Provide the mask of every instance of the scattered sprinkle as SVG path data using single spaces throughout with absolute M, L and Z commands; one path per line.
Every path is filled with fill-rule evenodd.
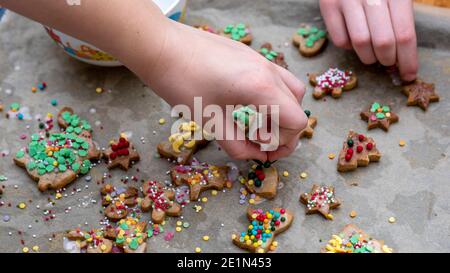
M 208 198 L 206 197 L 204 197 L 200 200 L 204 203 L 206 203 L 208 200 Z
M 400 140 L 399 142 L 399 146 L 402 147 L 403 147 L 407 144 L 406 143 L 404 140 Z
M 288 171 L 284 171 L 283 174 L 284 177 L 288 177 L 289 176 L 289 172 Z
M 388 219 L 389 223 L 395 223 L 396 222 L 396 218 L 395 217 L 391 217 Z
M 165 124 L 165 122 L 166 122 L 164 118 L 160 118 L 159 121 L 160 126 L 161 125 Z
M 333 153 L 329 153 L 328 156 L 328 158 L 332 160 L 333 159 L 334 159 L 336 155 Z
M 350 217 L 353 218 L 355 218 L 357 216 L 357 212 L 353 210 L 350 212 Z
M 104 91 L 103 88 L 99 87 L 97 87 L 95 91 L 97 91 L 95 92 L 99 94 L 102 93 Z
M 209 241 L 209 236 L 205 235 L 205 237 L 204 235 L 202 239 L 205 241 Z
M 27 247 L 23 247 L 22 252 L 24 253 L 28 253 L 29 252 L 29 248 Z
M 23 209 L 25 209 L 27 207 L 26 203 L 22 202 L 20 204 L 19 202 L 18 208 Z
M 302 172 L 300 175 L 300 176 L 302 179 L 306 179 L 308 176 L 309 175 L 305 172 Z
M 200 247 L 196 247 L 195 249 L 195 253 L 200 253 L 202 251 Z

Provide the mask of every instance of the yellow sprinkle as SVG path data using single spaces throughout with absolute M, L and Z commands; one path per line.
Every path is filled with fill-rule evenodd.
M 275 241 L 271 244 L 276 247 L 278 246 L 278 242 L 276 241 Z
M 393 251 L 391 247 L 390 249 L 387 245 L 383 245 L 382 250 L 384 251 L 382 252 L 388 253 L 392 253 Z
M 204 237 L 203 235 L 203 240 L 205 241 L 209 241 L 209 236 L 205 235 Z
M 182 225 L 182 221 L 177 221 L 176 224 L 177 226 L 181 226 Z
M 195 249 L 195 253 L 200 253 L 201 252 L 201 248 L 200 247 L 196 247 Z
M 218 193 L 218 191 L 216 190 L 214 190 L 210 193 L 214 196 L 216 196 Z
M 104 244 L 103 243 L 100 247 L 102 251 L 105 251 L 107 248 L 108 247 Z
M 395 217 L 391 217 L 388 219 L 389 223 L 395 223 L 396 222 L 396 218 Z
M 32 87 L 31 90 L 34 94 L 37 90 L 37 88 L 36 87 Z
M 232 234 L 232 240 L 234 240 L 238 237 L 237 236 L 236 234 Z
M 399 142 L 399 146 L 402 147 L 403 147 L 407 144 L 406 143 L 404 140 L 400 140 Z
M 176 227 L 176 231 L 179 232 L 183 231 L 182 230 L 182 228 L 180 227 Z
M 353 218 L 355 218 L 357 216 L 357 212 L 353 210 L 350 212 L 350 217 Z
M 254 181 L 251 179 L 247 181 L 248 185 L 250 185 L 250 186 L 254 184 Z
M 254 204 L 255 202 L 256 201 L 252 198 L 248 200 L 250 201 L 249 202 L 250 204 Z
M 289 172 L 288 171 L 284 171 L 283 174 L 284 177 L 288 177 L 289 176 Z
M 300 175 L 300 176 L 302 179 L 306 179 L 308 176 L 309 175 L 305 172 L 302 172 Z
M 204 197 L 200 200 L 204 203 L 206 203 L 208 200 L 208 198 L 206 197 Z
M 24 253 L 28 253 L 29 252 L 29 248 L 27 247 L 23 247 L 22 252 Z
M 38 252 L 39 250 L 39 246 L 36 245 L 32 247 L 32 249 L 34 252 Z
M 264 249 L 260 248 L 259 250 L 258 248 L 258 253 L 264 253 Z
M 95 91 L 97 92 L 95 93 L 99 93 L 99 94 L 103 92 L 103 88 L 99 87 L 97 87 Z
M 332 220 L 334 219 L 334 216 L 331 214 L 327 214 L 326 217 L 327 219 Z
M 329 153 L 328 156 L 328 158 L 332 160 L 333 159 L 334 159 L 336 155 L 333 153 Z
M 62 198 L 62 194 L 60 193 L 56 193 L 55 198 L 58 199 Z
M 160 126 L 161 125 L 165 124 L 165 122 L 166 122 L 164 118 L 160 118 L 159 121 Z
M 22 203 L 19 203 L 18 207 L 21 209 L 25 209 L 27 206 L 24 202 L 20 202 Z

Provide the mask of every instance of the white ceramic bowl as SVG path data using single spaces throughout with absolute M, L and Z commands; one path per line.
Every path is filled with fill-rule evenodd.
M 90 44 L 72 37 L 54 29 L 44 26 L 49 36 L 69 55 L 81 61 L 94 65 L 111 67 L 123 65 L 119 61 L 112 56 Z M 186 4 L 187 0 L 153 0 L 154 3 L 158 5 L 164 14 L 168 17 L 174 20 L 179 21 L 183 19 L 185 12 Z

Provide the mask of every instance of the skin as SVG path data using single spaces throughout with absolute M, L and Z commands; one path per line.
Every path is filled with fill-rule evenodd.
M 300 105 L 305 91 L 304 84 L 291 73 L 267 60 L 251 48 L 235 41 L 178 23 L 166 18 L 152 1 L 144 0 L 105 0 L 83 1 L 77 6 L 70 6 L 63 0 L 0 0 L 0 5 L 34 20 L 92 44 L 113 55 L 137 75 L 161 97 L 171 105 L 184 104 L 192 108 L 194 96 L 202 96 L 204 105 L 215 104 L 225 107 L 225 105 L 280 105 L 280 145 L 277 150 L 269 152 L 261 152 L 259 145 L 248 141 L 219 141 L 220 146 L 233 158 L 242 159 L 274 160 L 291 154 L 297 146 L 300 133 L 307 123 L 307 119 Z M 234 128 L 235 123 L 224 123 L 224 131 Z
M 331 38 L 336 46 L 347 49 L 354 49 L 358 56 L 364 64 L 372 64 L 378 62 L 386 66 L 398 65 L 401 77 L 405 81 L 412 81 L 416 79 L 418 70 L 417 41 L 414 22 L 413 5 L 412 0 L 320 0 L 320 7 Z

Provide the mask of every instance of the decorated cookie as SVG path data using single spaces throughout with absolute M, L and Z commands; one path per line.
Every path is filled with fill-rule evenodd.
M 439 97 L 435 90 L 435 84 L 426 83 L 420 80 L 416 80 L 416 81 L 410 84 L 403 87 L 403 93 L 408 97 L 407 106 L 419 106 L 422 110 L 426 111 L 428 108 L 430 103 L 438 102 L 440 98 Z
M 101 153 L 97 146 L 93 141 L 91 135 L 91 125 L 86 121 L 80 119 L 77 115 L 73 114 L 73 110 L 69 108 L 63 108 L 58 115 L 58 122 L 63 131 L 46 135 L 42 132 L 31 135 L 31 140 L 27 147 L 20 149 L 16 154 L 14 158 L 15 164 L 25 169 L 32 179 L 38 182 L 38 187 L 40 191 L 45 191 L 49 189 L 59 189 L 74 181 L 80 175 L 87 174 L 92 167 L 91 160 L 99 160 Z
M 202 163 L 195 161 L 190 165 L 179 165 L 172 168 L 171 173 L 171 178 L 174 183 L 178 186 L 185 184 L 189 186 L 190 190 L 190 200 L 194 201 L 198 200 L 201 192 L 214 189 L 215 190 L 222 190 L 228 181 L 228 174 L 229 166 L 218 166 L 210 165 L 206 163 Z
M 117 223 L 117 227 L 109 227 L 106 229 L 105 236 L 113 241 L 116 247 L 117 247 L 126 253 L 146 253 L 147 245 L 146 241 L 148 237 L 148 231 L 146 231 L 146 223 L 141 221 L 136 217 L 127 217 L 126 219 L 122 219 Z
M 187 164 L 197 150 L 207 145 L 209 141 L 205 139 L 206 132 L 201 133 L 200 136 L 201 139 L 197 140 L 195 136 L 200 132 L 201 128 L 193 121 L 182 123 L 179 128 L 179 132 L 176 133 L 170 136 L 167 141 L 162 142 L 158 144 L 157 149 L 161 157 L 168 158 L 175 161 L 179 164 L 183 165 Z
M 312 138 L 314 133 L 314 128 L 316 127 L 317 123 L 317 117 L 311 116 L 311 111 L 307 110 L 305 110 L 305 113 L 308 118 L 308 120 L 306 128 L 301 131 L 299 137 L 300 138 Z
M 261 115 L 253 107 L 247 106 L 243 106 L 235 109 L 232 114 L 233 116 L 234 121 L 241 130 L 245 132 L 247 137 L 250 133 L 250 128 L 254 125 L 256 125 L 256 129 L 260 127 L 260 124 L 255 124 L 255 122 L 261 123 L 259 122 L 263 119 L 257 116 Z
M 113 242 L 105 237 L 104 231 L 99 229 L 94 229 L 87 232 L 84 232 L 79 229 L 77 229 L 67 232 L 66 237 L 72 241 L 76 241 L 78 246 L 81 251 L 89 253 L 111 253 L 113 246 Z
M 377 162 L 381 159 L 381 154 L 378 150 L 375 142 L 373 139 L 362 134 L 359 134 L 351 130 L 350 131 L 346 141 L 344 142 L 343 147 L 339 155 L 337 169 L 341 172 L 346 172 L 355 170 L 358 167 L 362 167 L 367 166 L 371 162 Z
M 309 78 L 310 84 L 314 87 L 313 96 L 316 99 L 321 99 L 326 95 L 330 95 L 334 98 L 338 98 L 341 97 L 343 91 L 348 91 L 354 89 L 357 85 L 357 79 L 355 74 L 351 71 L 343 71 L 336 68 L 331 68 L 327 70 L 327 71 L 320 75 L 314 74 L 309 74 Z
M 132 164 L 140 160 L 140 157 L 134 146 L 125 136 L 121 136 L 118 141 L 114 140 L 110 142 L 109 146 L 106 150 L 103 155 L 108 161 L 108 169 L 112 169 L 116 167 L 119 167 L 124 170 L 127 171 Z
M 105 208 L 104 212 L 107 217 L 112 221 L 117 221 L 126 217 L 130 208 L 135 206 L 137 203 L 138 193 L 138 189 L 132 187 L 124 188 L 120 187 L 116 187 L 110 184 L 107 184 L 102 187 L 101 191 L 102 199 L 102 204 Z
M 372 238 L 366 234 L 359 228 L 352 224 L 347 224 L 344 228 L 342 232 L 337 235 L 332 235 L 332 239 L 328 243 L 324 249 L 322 249 L 322 252 L 327 253 L 391 253 L 394 251 L 386 245 L 385 245 L 383 241 L 376 240 Z
M 177 217 L 181 215 L 182 211 L 181 206 L 177 203 L 173 201 L 175 197 L 175 192 L 167 187 L 163 187 L 159 182 L 153 181 L 146 181 L 143 186 L 143 192 L 145 196 L 141 204 L 142 208 L 144 212 L 151 210 L 151 218 L 154 223 L 159 224 L 163 222 L 166 216 Z
M 330 210 L 334 209 L 340 206 L 341 203 L 340 200 L 335 197 L 335 192 L 334 187 L 330 186 L 319 186 L 314 184 L 310 192 L 308 193 L 303 193 L 300 197 L 300 202 L 306 205 L 306 214 L 321 213 L 326 219 L 332 220 L 333 218 L 332 213 L 331 215 Z
M 279 177 L 277 169 L 269 162 L 266 162 L 262 164 L 255 164 L 249 172 L 248 177 L 245 181 L 245 185 L 249 192 L 253 193 L 260 197 L 268 199 L 272 199 L 276 196 L 279 182 Z
M 235 24 L 230 24 L 225 27 L 219 34 L 226 37 L 230 38 L 236 41 L 239 41 L 245 44 L 250 45 L 253 39 L 251 32 L 249 27 L 243 23 L 241 23 L 234 25 Z
M 194 27 L 201 30 L 209 32 L 215 34 L 217 34 L 217 31 L 213 28 L 206 24 L 202 24 L 204 25 L 195 25 Z
M 247 230 L 239 234 L 232 234 L 232 240 L 235 245 L 252 253 L 264 253 L 275 250 L 278 244 L 274 241 L 276 236 L 288 229 L 292 223 L 293 219 L 293 214 L 285 209 L 281 208 L 276 208 L 271 210 L 265 211 L 261 209 L 255 209 L 249 208 L 247 211 L 247 217 L 251 223 L 248 227 Z
M 374 102 L 367 111 L 359 113 L 363 120 L 368 122 L 368 129 L 380 128 L 388 132 L 390 125 L 399 121 L 399 116 L 392 112 L 390 107 L 386 105 L 382 105 L 377 102 Z
M 286 69 L 288 68 L 288 66 L 285 60 L 285 57 L 283 53 L 274 51 L 271 43 L 264 43 L 261 47 L 259 51 L 260 54 L 270 61 Z
M 327 43 L 327 34 L 326 30 L 323 30 L 313 26 L 305 24 L 301 24 L 293 36 L 293 44 L 299 48 L 300 54 L 306 57 L 311 57 L 316 55 L 322 51 L 325 47 Z

